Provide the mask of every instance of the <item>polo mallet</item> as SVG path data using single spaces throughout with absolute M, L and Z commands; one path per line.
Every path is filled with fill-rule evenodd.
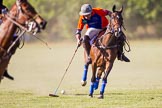
M 65 75 L 67 72 L 70 66 L 75 55 L 77 51 L 80 46 L 78 43 L 76 50 L 75 48 L 75 51 L 66 69 L 63 75 L 57 88 L 54 93 L 55 94 L 50 94 L 48 95 L 54 97 L 58 97 L 60 96 L 56 95 L 57 92 L 65 76 Z
M 47 42 L 46 42 L 42 39 L 34 35 L 31 35 L 34 37 L 44 44 L 45 44 L 48 49 L 51 50 L 52 49 L 48 44 Z

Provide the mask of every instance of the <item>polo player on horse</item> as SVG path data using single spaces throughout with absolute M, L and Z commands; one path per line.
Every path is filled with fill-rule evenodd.
M 105 17 L 108 15 L 110 16 L 112 12 L 108 10 L 99 8 L 91 8 L 93 7 L 89 4 L 85 4 L 83 5 L 82 5 L 80 13 L 79 12 L 80 16 L 78 23 L 76 34 L 77 44 L 80 45 L 81 43 L 81 32 L 85 25 L 87 26 L 87 30 L 83 38 L 82 43 L 83 41 L 83 46 L 85 50 L 86 55 L 87 57 L 86 64 L 90 64 L 91 62 L 90 53 L 91 45 L 101 31 L 107 27 L 109 22 L 107 18 Z M 124 41 L 122 37 L 124 37 L 124 34 L 122 34 L 120 39 L 121 39 L 122 42 L 119 43 L 118 59 L 119 60 L 127 62 L 131 62 L 130 61 L 124 54 L 123 51 Z

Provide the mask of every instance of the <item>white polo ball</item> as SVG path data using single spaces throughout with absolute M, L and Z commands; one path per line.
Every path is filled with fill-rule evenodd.
M 65 94 L 65 90 L 61 90 L 61 94 Z

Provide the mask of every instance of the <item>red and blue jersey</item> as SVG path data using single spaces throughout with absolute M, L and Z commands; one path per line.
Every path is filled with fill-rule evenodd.
M 77 30 L 82 30 L 84 27 L 85 24 L 87 28 L 93 28 L 102 29 L 107 27 L 105 26 L 107 26 L 109 22 L 107 18 L 106 17 L 106 16 L 111 14 L 111 12 L 110 11 L 99 8 L 93 8 L 92 11 L 92 15 L 90 19 L 89 20 L 84 18 L 84 16 L 80 16 L 78 23 Z
M 7 7 L 2 4 L 0 4 L 0 15 L 3 8 L 4 9 Z

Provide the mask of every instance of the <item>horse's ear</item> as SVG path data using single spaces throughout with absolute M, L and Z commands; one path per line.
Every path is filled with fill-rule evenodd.
M 21 0 L 16 0 L 17 3 L 21 3 L 23 1 Z
M 22 3 L 20 2 L 28 1 L 26 0 L 16 0 L 16 1 Z
M 119 11 L 121 14 L 123 10 L 123 9 L 123 4 Z
M 21 3 L 26 2 L 28 1 L 26 0 L 16 0 L 16 4 L 19 6 Z
M 115 12 L 116 10 L 116 5 L 113 5 L 112 11 Z

